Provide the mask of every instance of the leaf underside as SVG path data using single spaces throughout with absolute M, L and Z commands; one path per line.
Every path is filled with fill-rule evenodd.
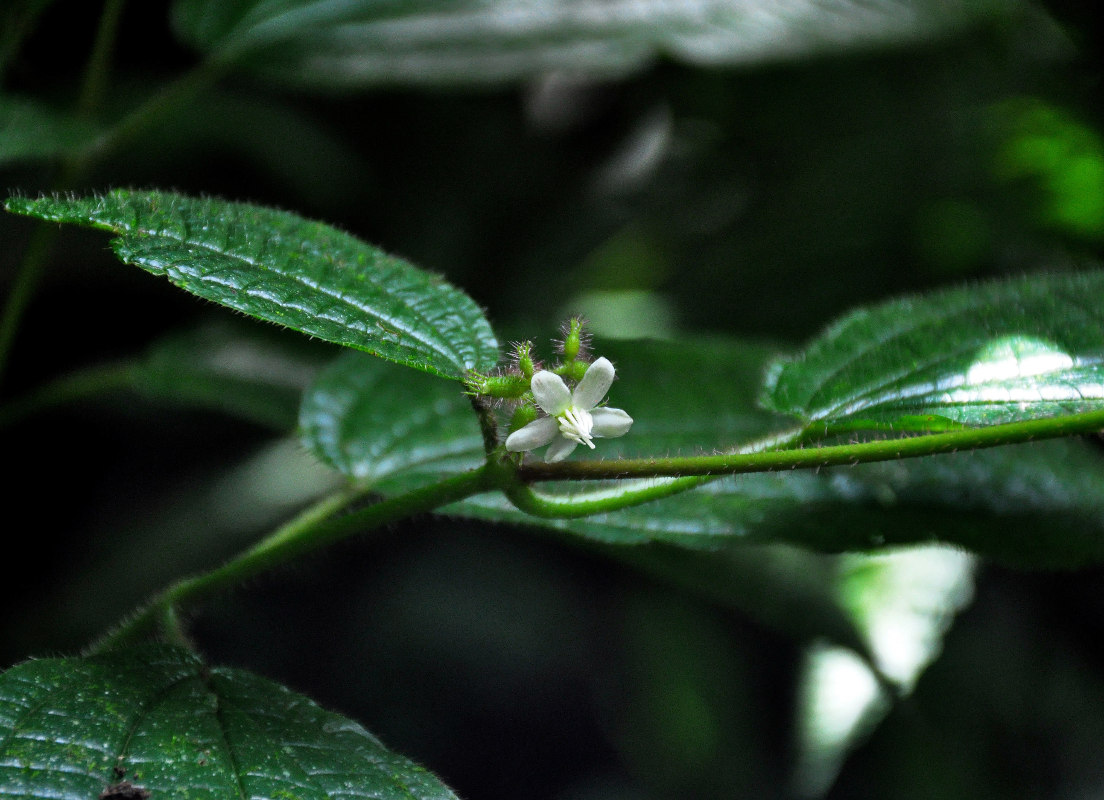
M 439 278 L 327 225 L 286 212 L 248 204 L 166 193 L 119 190 L 93 197 L 10 198 L 8 210 L 50 221 L 82 224 L 115 232 L 112 244 L 120 259 L 162 276 L 191 293 L 249 315 L 440 376 L 459 379 L 469 370 L 490 370 L 497 361 L 497 343 L 487 320 L 472 299 Z
M 0 676 L 0 786 L 4 797 L 91 800 L 124 780 L 153 797 L 222 800 L 229 798 L 296 798 L 300 800 L 455 800 L 455 795 L 426 770 L 393 753 L 352 720 L 324 710 L 306 698 L 261 677 L 237 669 L 211 669 L 187 651 L 160 646 L 143 646 L 92 657 L 33 660 L 16 666 Z

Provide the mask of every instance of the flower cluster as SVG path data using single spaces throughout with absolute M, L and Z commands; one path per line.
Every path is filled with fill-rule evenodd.
M 615 377 L 614 367 L 608 359 L 601 357 L 591 363 L 573 391 L 569 390 L 563 379 L 552 371 L 540 370 L 533 375 L 530 385 L 535 403 L 549 416 L 538 418 L 511 434 L 504 443 L 508 452 L 523 452 L 549 445 L 544 458 L 549 462 L 565 460 L 580 443 L 594 450 L 593 438 L 616 438 L 627 433 L 634 421 L 623 409 L 599 407 Z

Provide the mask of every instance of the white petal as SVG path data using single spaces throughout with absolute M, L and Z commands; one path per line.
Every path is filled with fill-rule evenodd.
M 563 380 L 557 374 L 543 370 L 536 373 L 531 380 L 531 388 L 537 404 L 549 415 L 556 416 L 560 414 L 571 405 L 571 394 Z
M 601 357 L 592 363 L 588 368 L 572 394 L 572 402 L 577 408 L 589 410 L 598 405 L 606 395 L 614 379 L 615 371 L 611 362 L 606 357 Z
M 613 438 L 623 436 L 628 432 L 633 423 L 633 419 L 622 409 L 604 407 L 592 410 L 591 415 L 593 422 L 592 432 L 596 437 Z
M 556 462 L 564 460 L 570 455 L 577 445 L 576 442 L 563 437 L 557 437 L 549 447 L 544 458 L 546 462 Z
M 504 445 L 508 452 L 521 452 L 531 450 L 549 443 L 555 438 L 558 431 L 558 421 L 553 417 L 542 417 L 526 425 L 508 436 Z

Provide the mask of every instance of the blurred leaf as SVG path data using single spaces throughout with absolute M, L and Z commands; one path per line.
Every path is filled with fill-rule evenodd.
M 90 123 L 63 112 L 51 108 L 40 101 L 0 95 L 0 168 L 10 163 L 49 159 L 65 155 L 86 144 L 97 134 L 97 128 Z
M 683 547 L 713 549 L 730 543 L 761 544 L 788 543 L 826 552 L 877 550 L 889 546 L 942 541 L 1011 563 L 1038 567 L 1089 563 L 1104 560 L 1104 473 L 1099 452 L 1078 440 L 1062 440 L 941 456 L 813 471 L 750 474 L 723 478 L 666 499 L 615 512 L 569 520 L 537 519 L 518 511 L 500 494 L 484 494 L 447 507 L 444 513 L 556 530 L 615 545 L 662 541 Z M 306 393 L 301 421 L 305 444 L 327 463 L 372 485 L 385 495 L 401 492 L 481 464 L 482 452 L 472 412 L 461 396 L 434 389 L 418 375 L 350 354 L 336 361 Z M 752 399 L 771 348 L 728 342 L 666 343 L 644 342 L 604 342 L 601 352 L 615 360 L 619 378 L 610 391 L 611 403 L 630 412 L 636 421 L 628 436 L 599 443 L 605 456 L 684 453 L 730 447 L 778 428 L 779 418 L 755 408 Z M 577 496 L 632 485 L 632 481 L 540 484 L 539 492 Z
M 874 652 L 874 663 L 906 694 L 911 693 L 921 672 L 940 655 L 943 637 L 958 613 L 972 601 L 976 558 L 946 546 L 926 546 L 886 554 L 840 556 L 836 562 L 836 598 L 846 606 Z M 893 699 L 866 666 L 838 648 L 815 646 L 808 653 L 804 663 L 798 726 L 798 757 L 793 781 L 799 797 L 822 797 L 832 784 L 848 751 L 876 725 L 890 708 Z
M 608 556 L 707 599 L 720 606 L 735 609 L 762 624 L 800 641 L 825 640 L 849 649 L 871 664 L 875 663 L 873 653 L 849 610 L 841 602 L 835 558 L 786 545 L 738 545 L 705 552 L 656 544 L 646 547 L 613 547 L 605 550 Z
M 1017 196 L 1035 197 L 1033 212 L 1041 226 L 1077 239 L 1099 240 L 1104 233 L 1104 142 L 1096 131 L 1062 108 L 1049 105 L 1037 98 L 1014 98 L 998 104 L 993 110 L 994 128 L 1001 132 L 1001 141 L 994 156 L 993 172 L 995 177 Z
M 89 658 L 42 659 L 18 665 L 0 676 L 0 728 L 6 732 L 0 745 L 0 780 L 9 796 L 82 800 L 99 797 L 186 796 L 192 800 L 221 800 L 226 797 L 285 798 L 452 798 L 456 797 L 426 770 L 391 752 L 352 720 L 324 710 L 306 698 L 272 682 L 238 669 L 210 668 L 187 651 L 148 645 Z M 129 775 L 130 793 L 118 784 Z
M 178 0 L 174 10 L 177 30 L 184 39 L 201 50 L 243 57 L 247 65 L 278 81 L 323 87 L 352 87 L 386 83 L 419 84 L 489 83 L 529 79 L 552 71 L 608 77 L 626 75 L 665 57 L 697 65 L 723 65 L 770 61 L 902 41 L 924 41 L 962 28 L 1009 6 L 983 0 L 875 0 L 803 0 L 786 4 L 713 0 L 607 2 L 572 0 L 536 4 L 523 0 L 459 0 L 448 4 L 391 0 L 237 0 L 231 4 L 207 0 Z
M 1104 313 L 1094 301 L 1104 289 L 1104 271 L 1019 278 L 901 299 L 853 312 L 831 326 L 798 356 L 777 360 L 767 378 L 763 401 L 767 407 L 815 422 L 875 421 L 914 427 L 923 415 L 935 415 L 935 426 L 986 425 L 1104 408 Z
M 332 352 L 302 339 L 247 323 L 220 321 L 168 337 L 153 345 L 132 371 L 135 389 L 143 394 L 172 404 L 208 408 L 235 415 L 281 431 L 294 430 L 301 394 Z
M 51 221 L 88 225 L 114 232 L 113 248 L 125 263 L 136 264 L 199 296 L 253 316 L 444 377 L 461 378 L 468 369 L 491 369 L 497 361 L 497 344 L 490 326 L 472 299 L 439 278 L 322 223 L 311 222 L 293 214 L 252 205 L 164 193 L 117 190 L 105 195 L 86 198 L 44 197 L 38 199 L 10 198 L 6 207 L 11 211 Z
M 176 168 L 192 159 L 200 163 L 208 163 L 212 157 L 225 154 L 237 163 L 254 165 L 312 208 L 333 209 L 340 212 L 356 202 L 372 172 L 364 148 L 359 149 L 316 116 L 308 113 L 288 98 L 215 88 L 198 95 L 176 113 L 171 114 L 142 140 L 149 143 L 140 156 L 153 160 L 152 169 Z M 157 89 L 143 85 L 144 92 L 152 95 Z M 136 154 L 127 153 L 128 159 L 133 160 Z
M 752 798 L 778 796 L 768 788 L 780 784 L 777 731 L 763 724 L 763 717 L 784 714 L 763 688 L 760 660 L 764 654 L 728 616 L 704 608 L 677 593 L 627 590 L 619 600 L 619 640 L 610 657 L 618 661 L 614 685 L 607 690 L 612 739 L 632 773 L 649 791 L 639 796 L 704 800 L 730 800 L 735 796 Z

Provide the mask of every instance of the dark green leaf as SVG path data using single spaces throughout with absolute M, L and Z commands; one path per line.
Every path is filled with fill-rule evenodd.
M 460 378 L 470 369 L 488 370 L 497 362 L 497 344 L 488 322 L 472 299 L 439 278 L 322 223 L 308 221 L 293 214 L 252 205 L 163 193 L 120 190 L 89 198 L 44 197 L 37 199 L 11 198 L 7 209 L 46 220 L 87 225 L 115 232 L 114 249 L 124 262 L 140 266 L 197 295 L 262 319 L 444 377 Z
M 306 445 L 326 463 L 359 480 L 377 484 L 387 478 L 396 489 L 477 466 L 482 460 L 482 441 L 471 403 L 454 387 L 429 380 L 350 353 L 338 359 L 320 375 L 304 398 L 300 419 Z M 611 405 L 652 411 L 637 416 L 630 436 L 601 442 L 602 455 L 692 452 L 742 440 L 766 431 L 777 418 L 749 407 L 768 348 L 716 343 L 684 347 L 654 342 L 611 345 L 607 354 L 630 365 L 625 374 L 633 378 L 616 382 L 611 392 Z M 693 392 L 686 392 L 681 375 L 704 375 L 712 372 L 715 379 L 698 381 Z
M 253 68 L 280 81 L 324 87 L 350 87 L 386 83 L 480 83 L 525 80 L 553 71 L 605 77 L 625 75 L 666 57 L 697 65 L 744 64 L 900 41 L 918 41 L 954 31 L 993 12 L 1000 4 L 960 0 L 950 3 L 931 0 L 826 3 L 811 0 L 779 6 L 768 2 L 734 4 L 725 0 L 613 3 L 590 0 L 562 0 L 553 4 L 536 4 L 522 0 L 430 2 L 359 0 L 338 3 L 331 0 L 178 0 L 175 9 L 176 28 L 184 39 L 202 50 L 235 54 Z
M 90 142 L 98 131 L 94 125 L 48 107 L 40 102 L 0 95 L 0 166 L 16 162 L 49 159 L 65 155 Z
M 146 646 L 94 657 L 34 660 L 17 666 L 0 676 L 0 784 L 6 797 L 92 800 L 123 780 L 149 792 L 151 798 L 185 797 L 189 800 L 223 800 L 234 797 L 312 800 L 346 799 L 445 800 L 456 796 L 424 769 L 393 753 L 353 721 L 324 710 L 306 698 L 272 682 L 238 669 L 211 669 L 185 650 Z
M 889 546 L 941 541 L 1022 566 L 1073 565 L 1104 559 L 1104 455 L 1081 440 L 1065 440 L 919 459 L 811 471 L 751 474 L 719 479 L 690 492 L 621 511 L 570 520 L 537 519 L 519 512 L 500 494 L 484 494 L 445 508 L 449 514 L 551 529 L 615 545 L 662 541 L 683 547 L 712 549 L 735 543 L 751 544 L 790 543 L 821 551 L 870 551 Z M 403 491 L 480 464 L 482 450 L 472 411 L 461 396 L 430 389 L 431 380 L 365 358 L 359 367 L 351 354 L 331 366 L 308 392 L 301 421 L 307 446 L 332 466 L 373 483 L 384 495 Z M 689 453 L 727 448 L 777 429 L 781 418 L 757 410 L 752 399 L 771 349 L 723 342 L 697 343 L 618 342 L 602 346 L 601 352 L 614 360 L 619 377 L 610 391 L 610 403 L 634 415 L 634 428 L 622 439 L 600 440 L 595 456 Z M 629 482 L 539 485 L 537 490 L 554 495 L 612 491 L 634 486 Z
M 440 476 L 477 466 L 482 460 L 482 439 L 473 409 L 459 388 L 409 371 L 399 370 L 358 353 L 345 353 L 322 372 L 304 396 L 300 412 L 300 425 L 305 443 L 324 463 L 365 484 L 377 484 L 392 476 L 404 483 L 430 482 Z
M 1104 289 L 1104 271 L 1024 277 L 896 300 L 870 309 L 856 311 L 831 326 L 800 355 L 775 362 L 767 379 L 763 401 L 768 408 L 797 415 L 812 422 L 900 423 L 913 429 L 921 415 L 935 415 L 937 429 L 955 424 L 986 425 L 1104 408 L 1104 312 L 1096 300 Z

